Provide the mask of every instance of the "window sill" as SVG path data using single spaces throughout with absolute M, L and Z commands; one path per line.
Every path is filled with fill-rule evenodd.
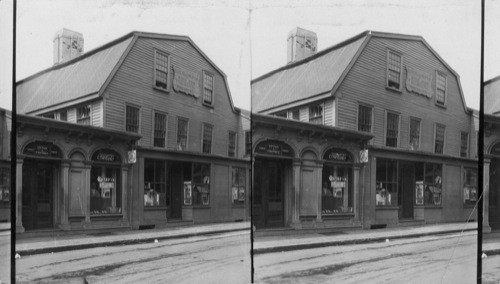
M 169 208 L 165 206 L 144 206 L 144 210 L 147 211 L 154 211 L 158 210 L 158 211 L 162 210 L 166 210 Z
M 325 213 L 321 214 L 322 219 L 326 219 L 343 218 L 351 218 L 355 216 L 355 215 L 356 214 L 347 212 L 345 213 Z
M 436 102 L 435 101 L 435 105 L 438 107 L 442 108 L 443 109 L 447 109 L 446 104 L 440 104 Z
M 202 105 L 208 108 L 214 109 L 214 107 L 213 103 L 211 104 L 205 103 L 207 102 L 202 102 Z
M 386 89 L 391 91 L 394 92 L 399 93 L 397 94 L 402 94 L 402 88 L 396 89 L 398 88 L 391 87 L 387 85 L 386 84 Z
M 182 209 L 209 209 L 211 208 L 210 205 L 184 205 L 183 204 Z
M 90 215 L 90 218 L 93 219 L 118 219 L 123 217 L 123 215 L 121 214 L 98 214 L 94 215 Z
M 376 210 L 399 210 L 399 206 L 395 205 L 385 205 L 387 206 L 381 205 L 376 205 Z
M 159 87 L 153 86 L 153 89 L 169 94 L 170 92 L 168 89 L 169 86 L 167 84 L 167 88 L 165 89 Z

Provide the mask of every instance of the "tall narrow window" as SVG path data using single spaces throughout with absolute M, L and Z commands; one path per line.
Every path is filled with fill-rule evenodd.
M 63 121 L 67 121 L 67 111 L 65 110 L 61 111 L 59 113 L 59 120 Z
M 386 146 L 392 147 L 396 147 L 398 146 L 399 122 L 399 115 L 394 113 L 388 112 L 387 115 L 386 136 Z
M 213 126 L 205 123 L 203 125 L 203 133 L 202 152 L 205 153 L 211 153 L 212 141 L 212 134 Z
M 166 115 L 161 113 L 154 113 L 154 146 L 157 147 L 165 147 L 166 129 Z
M 188 125 L 188 120 L 183 118 L 178 118 L 177 133 L 177 149 L 180 150 L 186 150 L 187 148 Z
M 446 104 L 445 103 L 446 95 L 446 77 L 440 73 L 438 72 L 436 72 L 436 103 L 442 105 Z
M 127 105 L 126 108 L 126 131 L 138 133 L 139 131 L 139 108 Z
M 387 61 L 387 86 L 394 89 L 399 90 L 401 89 L 402 69 L 402 60 L 401 55 L 398 54 L 392 51 L 388 50 Z
M 168 90 L 168 84 L 169 64 L 169 58 L 167 54 L 159 51 L 155 49 L 155 87 L 160 89 L 167 90 Z
M 463 184 L 464 192 L 464 204 L 468 204 L 473 205 L 477 202 L 478 198 L 478 193 L 477 186 L 478 188 L 477 179 L 477 169 L 469 168 L 464 168 Z
M 233 167 L 232 170 L 232 203 L 235 205 L 244 205 L 245 203 L 246 189 L 246 170 L 243 168 Z
M 319 105 L 316 105 L 309 107 L 309 122 L 316 124 L 323 124 L 323 108 L 322 104 L 317 104 Z
M 461 132 L 461 144 L 460 153 L 460 157 L 465 157 L 465 159 L 468 155 L 468 144 L 469 136 L 467 132 Z
M 435 153 L 439 153 L 442 154 L 444 149 L 445 133 L 445 126 L 441 124 L 436 123 L 435 130 Z
M 206 72 L 203 72 L 203 103 L 210 105 L 214 104 L 213 103 L 213 76 L 210 74 Z
M 245 131 L 245 155 L 250 155 L 252 150 L 252 141 L 251 132 L 249 131 Z
M 415 118 L 410 118 L 410 130 L 409 145 L 411 150 L 417 150 L 419 149 L 420 141 L 420 120 Z
M 77 108 L 77 123 L 80 124 L 86 125 L 90 125 L 90 116 L 91 110 L 90 105 L 86 105 L 88 106 L 81 106 Z
M 295 120 L 300 120 L 300 113 L 299 109 L 296 109 L 292 111 L 292 119 Z
M 235 157 L 236 147 L 236 133 L 231 131 L 229 132 L 228 143 L 228 156 L 231 157 Z
M 358 112 L 358 130 L 361 131 L 367 132 L 371 132 L 372 124 L 372 108 L 363 105 L 359 105 Z

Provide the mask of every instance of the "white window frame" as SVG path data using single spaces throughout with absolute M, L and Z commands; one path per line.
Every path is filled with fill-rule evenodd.
M 401 115 L 400 113 L 388 110 L 386 110 L 385 113 L 385 118 L 384 137 L 384 146 L 387 147 L 394 148 L 398 148 L 400 144 L 401 130 L 400 132 L 401 122 Z M 397 131 L 396 144 L 395 146 L 387 146 L 387 139 L 388 121 L 388 117 L 389 113 L 392 114 L 397 115 L 398 119 Z
M 400 92 L 402 91 L 403 79 L 403 54 L 400 52 L 391 49 L 387 49 L 386 60 L 386 79 L 385 84 L 387 88 Z M 390 55 L 391 53 L 396 55 L 400 57 L 400 61 L 399 80 L 399 88 L 394 87 L 389 85 L 389 80 L 390 66 L 389 61 L 390 63 Z
M 215 91 L 215 76 L 211 72 L 204 70 L 203 69 L 203 74 L 202 95 L 202 103 L 207 106 L 212 106 L 214 105 Z M 210 76 L 212 81 L 212 86 L 211 93 L 212 91 L 211 98 L 211 102 L 206 102 L 205 99 L 205 89 L 210 90 L 210 89 L 206 87 L 205 82 L 205 76 Z
M 368 133 L 373 133 L 374 121 L 374 107 L 370 105 L 362 103 L 358 103 L 357 113 L 356 120 L 356 130 Z M 360 120 L 359 122 L 360 107 L 365 107 L 370 109 L 371 110 L 370 127 L 370 131 L 366 132 L 366 131 L 359 130 L 359 126 Z
M 167 148 L 167 144 L 168 138 L 167 140 L 168 130 L 168 114 L 164 112 L 155 110 L 153 110 L 152 113 L 152 142 L 152 146 L 156 148 Z M 165 127 L 164 132 L 165 130 L 164 141 L 164 145 L 163 147 L 157 146 L 155 146 L 155 142 L 156 122 L 156 114 L 160 114 L 165 116 Z
M 167 52 L 158 49 L 154 49 L 154 53 L 153 72 L 153 88 L 164 92 L 169 92 L 170 88 L 170 76 L 171 71 L 170 66 L 170 54 Z M 156 85 L 157 73 L 157 57 L 158 53 L 160 53 L 165 56 L 167 57 L 167 64 L 166 69 L 167 67 L 167 72 L 166 77 L 167 75 L 166 83 L 166 87 L 164 88 Z
M 142 121 L 141 117 L 142 115 L 140 106 L 128 103 L 125 103 L 124 116 L 124 128 L 125 132 L 136 133 L 140 134 L 141 132 L 141 121 Z M 128 131 L 127 128 L 127 107 L 132 107 L 138 109 L 138 128 L 137 132 Z
M 446 106 L 447 94 L 447 77 L 445 73 L 443 72 L 437 71 L 435 72 L 436 76 L 435 93 L 435 104 L 439 106 Z M 442 102 L 438 100 L 438 80 L 439 76 L 443 77 L 444 79 L 444 97 Z

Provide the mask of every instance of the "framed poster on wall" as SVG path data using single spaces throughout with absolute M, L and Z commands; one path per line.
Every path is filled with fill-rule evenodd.
M 423 205 L 424 203 L 424 188 L 423 181 L 417 181 L 416 184 L 416 204 L 419 205 Z
M 186 181 L 185 180 L 183 189 L 184 195 L 184 205 L 192 205 L 192 186 L 191 181 Z

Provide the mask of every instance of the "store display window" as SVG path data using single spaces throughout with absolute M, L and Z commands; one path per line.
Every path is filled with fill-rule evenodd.
M 437 164 L 425 163 L 424 168 L 424 185 L 423 183 L 424 191 L 424 205 L 441 205 L 442 189 L 442 164 Z
M 91 215 L 114 214 L 122 214 L 122 197 L 120 173 L 120 159 L 117 153 L 111 150 L 99 150 L 92 156 L 93 164 L 91 170 L 91 178 L 90 211 Z
M 345 213 L 353 213 L 353 197 L 352 174 L 352 169 L 346 166 L 328 165 L 324 165 L 322 173 L 322 215 Z
M 206 206 L 210 205 L 210 164 L 194 163 L 186 165 L 190 166 L 184 169 L 184 183 L 183 187 L 184 201 L 184 205 L 189 205 Z
M 0 168 L 0 183 L 1 181 L 0 188 L 0 201 L 7 202 L 11 201 L 10 200 L 10 177 L 11 173 L 10 172 L 10 168 Z
M 145 159 L 144 176 L 144 207 L 165 207 L 170 205 L 170 199 L 167 180 L 167 166 L 166 161 L 161 160 Z
M 464 196 L 464 204 L 475 205 L 478 200 L 477 179 L 477 169 L 469 168 L 464 168 L 463 184 Z
M 246 172 L 244 168 L 233 167 L 232 172 L 232 203 L 235 205 L 244 205 L 245 203 L 246 189 Z
M 376 164 L 376 206 L 398 206 L 398 182 L 397 178 L 398 174 L 398 165 L 397 160 L 392 160 L 388 159 L 378 158 Z

